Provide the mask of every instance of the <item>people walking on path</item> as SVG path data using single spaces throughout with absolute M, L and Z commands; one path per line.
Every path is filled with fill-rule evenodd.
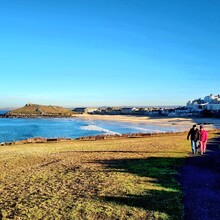
M 200 134 L 199 130 L 196 126 L 196 124 L 194 124 L 192 128 L 189 131 L 187 137 L 187 139 L 188 141 L 190 136 L 191 143 L 192 153 L 195 154 L 198 149 L 199 142 L 200 138 Z
M 201 124 L 200 127 L 200 151 L 202 156 L 206 151 L 206 146 L 208 138 L 208 136 L 207 132 Z
M 219 206 L 220 202 L 220 186 L 219 182 L 220 172 L 220 151 L 219 147 L 220 143 L 220 133 L 219 131 L 215 133 L 215 137 L 209 140 L 207 144 L 207 153 L 205 156 L 189 157 L 186 159 L 184 165 L 181 170 L 180 175 L 181 186 L 183 191 L 184 213 L 183 220 L 220 220 L 220 210 Z

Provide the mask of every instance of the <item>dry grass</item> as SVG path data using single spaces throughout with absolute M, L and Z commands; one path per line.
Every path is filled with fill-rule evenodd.
M 2 147 L 0 149 L 0 209 L 3 219 L 98 219 L 182 219 L 181 191 L 177 181 L 178 171 L 183 161 L 190 149 L 189 142 L 186 141 L 186 133 L 157 137 L 139 138 L 117 140 L 83 141 L 71 141 L 42 144 L 32 144 Z

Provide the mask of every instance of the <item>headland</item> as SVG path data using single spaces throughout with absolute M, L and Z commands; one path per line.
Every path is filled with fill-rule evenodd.
M 30 104 L 26 104 L 24 107 L 12 110 L 2 116 L 2 117 L 13 118 L 13 117 L 18 118 L 27 118 L 46 117 L 72 117 L 74 114 L 74 112 L 68 109 L 58 106 L 54 106 L 50 105 L 48 106 L 36 104 L 28 103 Z

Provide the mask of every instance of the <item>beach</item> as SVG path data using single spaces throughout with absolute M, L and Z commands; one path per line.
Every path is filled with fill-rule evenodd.
M 141 116 L 121 115 L 103 115 L 83 114 L 78 114 L 74 116 L 79 119 L 90 120 L 99 120 L 116 121 L 121 122 L 138 123 L 159 126 L 163 126 L 172 127 L 180 131 L 186 131 L 190 128 L 191 128 L 193 124 L 203 124 L 207 130 L 211 130 L 216 128 L 220 128 L 220 119 L 218 118 L 190 118 L 170 117 L 157 117 Z
M 63 118 L 0 118 L 0 143 L 5 142 L 11 142 L 25 140 L 29 138 L 34 138 L 38 137 L 43 138 L 75 138 L 100 135 L 118 135 L 140 133 L 149 134 L 153 133 L 182 132 L 187 131 L 191 128 L 193 124 L 203 124 L 206 130 L 214 130 L 220 128 L 220 119 L 190 118 L 153 117 L 141 116 L 117 115 L 102 115 L 80 114 L 73 117 Z

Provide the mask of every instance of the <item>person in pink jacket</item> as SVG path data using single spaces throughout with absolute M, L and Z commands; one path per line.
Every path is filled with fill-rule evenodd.
M 201 124 L 200 127 L 200 151 L 202 156 L 206 151 L 206 146 L 208 138 L 208 136 L 207 132 Z

